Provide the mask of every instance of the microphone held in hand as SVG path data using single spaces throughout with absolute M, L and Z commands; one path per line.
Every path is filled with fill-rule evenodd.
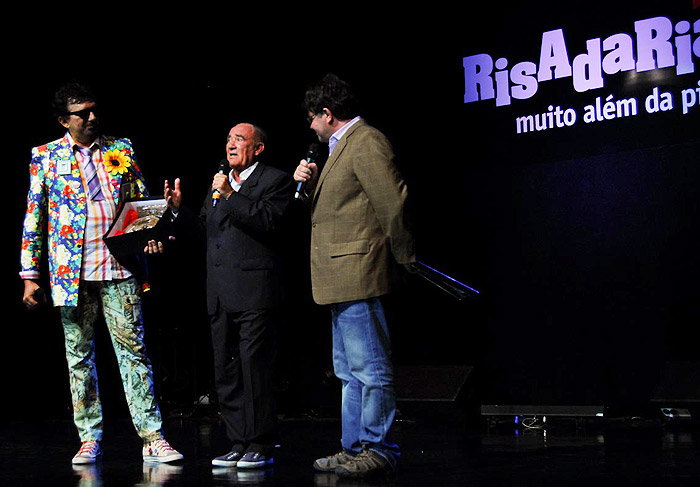
M 307 153 L 307 157 L 306 159 L 308 163 L 315 162 L 318 157 L 320 148 L 318 143 L 312 143 L 309 147 Z M 297 185 L 296 191 L 294 197 L 295 199 L 299 199 L 303 190 L 305 182 L 299 181 Z
M 212 194 L 212 205 L 214 208 L 217 204 L 220 198 L 220 193 L 218 190 L 214 190 Z M 227 166 L 228 162 L 226 159 L 222 159 L 222 160 L 219 165 L 219 168 L 218 173 L 220 174 L 224 174 Z

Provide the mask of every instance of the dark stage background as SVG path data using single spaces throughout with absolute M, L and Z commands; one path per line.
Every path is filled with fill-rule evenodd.
M 513 2 L 460 13 L 445 9 L 424 14 L 406 13 L 403 22 L 378 18 L 353 24 L 348 32 L 359 36 L 338 45 L 321 47 L 329 30 L 339 36 L 344 26 L 308 20 L 299 27 L 243 32 L 224 24 L 223 14 L 176 12 L 97 34 L 88 30 L 55 28 L 38 37 L 4 54 L 7 217 L 2 264 L 4 323 L 2 365 L 3 403 L 15 417 L 67 415 L 70 405 L 60 325 L 53 309 L 29 313 L 22 307 L 18 257 L 31 147 L 59 138 L 63 132 L 50 115 L 49 102 L 56 87 L 75 76 L 88 82 L 99 92 L 104 133 L 131 137 L 153 194 L 162 194 L 163 179 L 182 178 L 186 204 L 196 211 L 224 152 L 225 134 L 238 121 L 258 122 L 270 135 L 266 161 L 291 173 L 313 139 L 300 104 L 306 85 L 331 70 L 355 84 L 365 107 L 363 115 L 393 141 L 399 165 L 409 185 L 420 259 L 481 291 L 480 299 L 458 302 L 412 275 L 400 297 L 392 331 L 397 366 L 474 365 L 469 385 L 484 404 L 644 405 L 652 398 L 668 362 L 699 363 L 700 353 L 690 338 L 700 318 L 700 260 L 697 255 L 700 215 L 699 108 L 682 117 L 678 106 L 672 112 L 570 127 L 532 134 L 515 134 L 512 121 L 519 115 L 544 112 L 549 104 L 580 107 L 611 93 L 643 99 L 655 85 L 674 92 L 697 85 L 697 73 L 677 77 L 672 69 L 638 75 L 632 85 L 624 74 L 606 76 L 606 88 L 576 94 L 569 79 L 541 83 L 536 97 L 497 108 L 492 100 L 464 104 L 463 57 L 479 53 L 537 62 L 542 31 L 564 28 L 570 57 L 585 51 L 585 40 L 621 32 L 634 34 L 633 22 L 657 15 L 693 22 L 699 15 L 688 0 L 648 8 L 641 2 L 589 3 L 562 8 Z M 208 322 L 204 306 L 202 251 L 196 242 L 179 241 L 164 258 L 152 262 L 152 291 L 144 298 L 144 314 L 162 402 L 174 410 L 188 410 L 211 389 Z M 298 206 L 292 213 L 289 234 L 290 292 L 289 320 L 280 331 L 280 394 L 282 411 L 291 414 L 333 410 L 339 387 L 330 376 L 330 329 L 327 311 L 312 304 L 308 280 L 308 215 Z M 105 409 L 125 412 L 109 344 L 99 335 L 98 358 Z M 69 53 L 85 64 L 64 62 Z

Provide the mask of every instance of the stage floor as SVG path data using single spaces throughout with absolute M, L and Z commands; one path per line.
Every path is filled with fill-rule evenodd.
M 210 413 L 197 417 L 167 417 L 166 434 L 171 444 L 186 456 L 179 465 L 152 466 L 142 463 L 140 444 L 128 419 L 108 419 L 102 447 L 105 455 L 95 466 L 73 467 L 70 460 L 79 446 L 72 423 L 67 419 L 32 423 L 3 421 L 0 427 L 0 486 L 198 486 L 248 484 L 295 486 L 374 485 L 405 486 L 597 486 L 603 485 L 664 486 L 700 486 L 700 429 L 692 422 L 665 422 L 654 419 L 634 418 L 609 419 L 547 418 L 546 429 L 539 420 L 528 427 L 514 425 L 511 418 L 478 418 L 470 425 L 427 420 L 407 419 L 397 423 L 396 438 L 403 450 L 400 470 L 396 478 L 355 481 L 340 480 L 334 474 L 318 474 L 310 467 L 314 458 L 336 452 L 340 425 L 337 420 L 313 418 L 281 419 L 281 445 L 276 453 L 274 466 L 258 471 L 212 468 L 210 459 L 227 451 L 223 428 L 215 414 Z

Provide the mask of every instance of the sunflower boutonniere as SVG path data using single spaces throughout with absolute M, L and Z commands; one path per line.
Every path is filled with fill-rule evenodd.
M 129 156 L 124 151 L 116 149 L 109 150 L 104 153 L 103 162 L 108 171 L 114 176 L 118 174 L 123 174 L 128 171 L 131 164 Z

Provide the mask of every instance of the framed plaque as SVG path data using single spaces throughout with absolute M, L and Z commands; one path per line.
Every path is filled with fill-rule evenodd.
M 117 215 L 104 238 L 111 253 L 123 264 L 132 256 L 143 254 L 143 250 L 149 240 L 167 241 L 167 237 L 162 230 L 161 219 L 167 208 L 166 200 L 160 196 L 150 198 L 142 198 L 125 201 L 118 210 Z

